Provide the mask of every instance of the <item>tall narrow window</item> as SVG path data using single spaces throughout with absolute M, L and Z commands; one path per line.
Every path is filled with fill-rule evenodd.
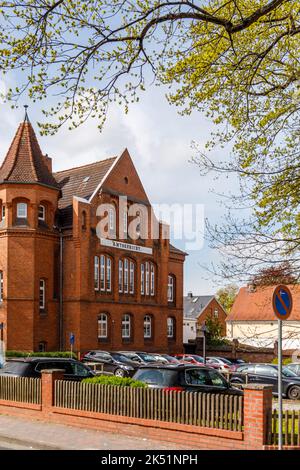
M 101 291 L 105 291 L 105 257 L 106 256 L 102 255 L 100 257 L 100 289 Z
M 5 220 L 5 207 L 2 203 L 1 212 L 1 220 Z
M 124 263 L 124 293 L 128 293 L 128 289 L 129 285 L 128 280 L 129 282 L 128 275 L 128 259 L 125 258 Z
M 110 207 L 108 212 L 109 220 L 109 225 L 108 223 L 109 231 L 110 235 L 114 235 L 116 230 L 116 212 L 114 207 Z
M 4 294 L 4 282 L 3 271 L 0 271 L 0 302 L 3 302 Z
M 25 203 L 18 203 L 17 206 L 17 218 L 23 219 L 27 219 L 27 204 Z
M 145 265 L 143 264 L 141 264 L 141 295 L 144 295 L 145 293 Z
M 174 276 L 170 275 L 168 277 L 168 302 L 174 302 L 175 282 L 175 280 Z
M 111 292 L 111 260 L 108 256 L 106 259 L 106 290 L 109 292 Z
M 129 288 L 130 294 L 133 294 L 134 292 L 134 279 L 135 275 L 134 277 L 135 266 L 133 262 L 131 260 L 130 263 L 130 290 Z
M 40 279 L 39 288 L 39 309 L 41 310 L 45 310 L 46 289 L 45 279 Z
M 152 335 L 152 318 L 150 315 L 146 315 L 144 318 L 144 338 L 147 339 L 151 339 Z
M 44 205 L 40 205 L 38 209 L 38 220 L 41 221 L 45 221 L 46 217 L 46 209 Z
M 131 317 L 129 314 L 125 314 L 122 318 L 122 339 L 130 339 L 131 337 Z
M 124 210 L 123 217 L 123 232 L 124 238 L 127 238 L 128 234 L 128 214 L 127 210 L 128 209 Z
M 98 319 L 98 338 L 101 339 L 107 339 L 108 335 L 108 318 L 106 314 L 100 314 L 99 318 Z
M 96 256 L 94 258 L 94 287 L 95 291 L 99 291 L 99 258 L 100 257 Z
M 149 295 L 149 275 L 150 277 L 149 268 L 149 262 L 146 262 L 145 265 L 145 279 L 146 277 L 145 284 L 145 291 L 146 295 Z
M 153 264 L 151 262 L 150 269 L 151 276 L 150 279 L 150 292 L 151 296 L 154 296 L 155 294 L 155 269 Z
M 121 260 L 119 260 L 119 277 L 118 275 L 119 279 L 119 293 L 122 293 L 123 291 L 123 261 Z
M 174 339 L 175 335 L 175 319 L 172 317 L 168 317 L 167 322 L 167 337 L 170 339 Z

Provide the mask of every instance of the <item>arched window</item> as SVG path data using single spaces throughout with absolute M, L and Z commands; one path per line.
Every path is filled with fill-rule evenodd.
M 5 220 L 5 206 L 1 200 L 0 201 L 0 222 Z
M 103 313 L 99 315 L 98 320 L 98 339 L 107 339 L 108 337 L 108 315 L 104 313 Z
M 3 302 L 4 294 L 4 282 L 3 271 L 0 271 L 0 302 Z
M 19 202 L 18 204 L 17 202 L 17 218 L 20 219 L 27 219 L 27 204 L 23 202 Z
M 125 258 L 124 261 L 124 293 L 128 293 L 129 283 L 128 284 L 129 279 L 128 274 L 129 276 L 128 268 L 129 270 L 129 263 L 127 258 Z
M 155 294 L 155 276 L 156 270 L 155 265 L 151 262 L 146 262 L 141 264 L 141 295 L 152 296 L 156 295 Z
M 129 314 L 124 314 L 122 318 L 122 339 L 127 339 L 127 340 L 131 338 L 132 327 L 131 322 L 131 315 Z
M 45 341 L 40 341 L 38 345 L 38 351 L 41 352 L 46 352 L 47 350 L 47 342 Z
M 168 277 L 168 289 L 167 296 L 168 302 L 172 303 L 173 302 L 175 301 L 175 287 L 176 281 L 175 283 L 175 278 L 173 275 L 169 274 Z
M 108 293 L 112 292 L 112 262 L 111 258 L 107 255 L 94 256 L 94 287 L 95 291 L 107 292 Z
M 128 237 L 128 215 L 127 208 L 125 208 L 123 214 L 123 236 L 126 240 Z
M 45 311 L 46 307 L 46 283 L 45 279 L 40 279 L 39 284 L 39 307 L 40 311 Z
M 114 206 L 112 204 L 108 211 L 108 219 L 109 219 L 108 223 L 108 227 L 110 236 L 115 236 L 116 230 L 116 211 Z
M 119 280 L 119 293 L 122 293 L 123 291 L 123 261 L 121 260 L 119 260 L 119 270 L 118 268 L 119 274 L 118 278 Z
M 175 337 L 175 319 L 172 317 L 168 317 L 167 320 L 167 337 L 170 339 L 174 339 Z
M 144 318 L 144 339 L 151 339 L 152 337 L 152 319 L 151 315 L 146 315 Z
M 41 204 L 40 203 L 38 210 L 38 220 L 41 221 L 45 222 L 46 220 L 46 209 L 45 205 Z

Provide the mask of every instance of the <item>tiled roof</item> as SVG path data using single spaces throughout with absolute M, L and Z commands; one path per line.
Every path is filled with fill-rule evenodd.
M 273 312 L 272 303 L 272 297 L 275 286 L 267 286 L 263 287 L 257 287 L 255 291 L 251 292 L 247 286 L 240 289 L 230 313 L 226 320 L 229 321 L 275 321 L 276 318 Z M 289 321 L 300 321 L 300 285 L 289 286 L 293 297 L 293 308 L 291 316 L 289 317 Z
M 193 296 L 189 295 L 184 297 L 184 317 L 187 318 L 193 319 L 197 319 L 198 317 L 207 306 L 214 298 L 214 296 L 213 295 L 201 296 Z
M 59 201 L 59 207 L 61 215 L 61 219 L 62 225 L 67 226 L 72 224 L 72 204 L 73 196 L 75 196 L 88 200 L 92 195 L 104 177 L 111 168 L 117 157 L 111 157 L 111 158 L 82 166 L 54 173 L 54 176 L 62 192 L 62 197 Z
M 170 243 L 170 252 L 173 253 L 182 255 L 187 256 L 187 253 L 179 249 Z
M 46 157 L 42 153 L 32 126 L 29 121 L 23 121 L 20 125 L 0 169 L 0 182 L 35 183 L 39 183 L 54 187 L 57 187 L 57 183 L 47 166 L 46 161 Z

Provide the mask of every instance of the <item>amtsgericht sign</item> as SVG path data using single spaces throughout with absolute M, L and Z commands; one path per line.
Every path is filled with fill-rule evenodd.
M 104 238 L 101 238 L 100 241 L 101 245 L 105 246 L 124 250 L 134 252 L 147 254 L 152 255 L 153 251 L 152 248 L 144 247 L 137 245 L 135 245 L 118 241 L 108 239 Z

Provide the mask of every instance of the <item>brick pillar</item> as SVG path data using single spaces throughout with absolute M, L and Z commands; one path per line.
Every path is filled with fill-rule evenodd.
M 54 403 L 54 386 L 55 380 L 59 380 L 63 379 L 64 373 L 66 371 L 59 369 L 51 369 L 47 370 L 41 370 L 42 382 L 42 412 L 50 412 L 52 407 Z
M 272 385 L 256 384 L 249 384 L 244 386 L 244 436 L 246 448 L 251 449 L 262 450 L 263 446 L 267 443 L 267 436 L 268 428 L 272 411 Z

